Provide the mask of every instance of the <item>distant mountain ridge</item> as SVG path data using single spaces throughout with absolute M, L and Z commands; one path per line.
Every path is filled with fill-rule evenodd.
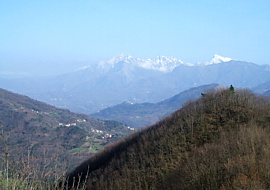
M 253 88 L 265 82 L 270 81 L 270 71 L 269 67 L 248 62 L 240 61 L 227 57 L 215 55 L 211 61 L 203 63 L 192 64 L 186 63 L 181 60 L 171 57 L 160 56 L 153 60 L 149 59 L 134 58 L 132 55 L 120 55 L 98 64 L 80 68 L 73 72 L 63 75 L 54 77 L 29 79 L 25 78 L 17 79 L 8 79 L 0 78 L 0 86 L 6 89 L 23 94 L 61 108 L 67 108 L 73 111 L 77 112 L 90 114 L 121 103 L 121 102 L 128 101 L 135 103 L 141 103 L 146 102 L 155 103 L 171 97 L 190 88 L 197 87 L 203 85 L 215 83 L 225 86 L 233 85 L 237 88 Z
M 160 56 L 159 56 L 153 60 L 149 58 L 147 59 L 136 58 L 130 55 L 121 54 L 120 56 L 117 56 L 110 59 L 106 61 L 101 61 L 98 66 L 99 67 L 103 68 L 102 69 L 110 67 L 112 68 L 114 67 L 121 62 L 124 62 L 129 64 L 130 65 L 140 67 L 149 70 L 154 70 L 162 72 L 170 72 L 176 67 L 180 65 L 191 65 L 187 63 L 185 63 L 181 60 L 174 57 Z
M 220 55 L 215 54 L 210 62 L 195 63 L 188 63 L 174 57 L 162 56 L 158 56 L 153 60 L 149 58 L 147 59 L 136 58 L 130 55 L 121 54 L 120 56 L 117 56 L 110 59 L 106 61 L 101 61 L 98 66 L 102 68 L 102 69 L 107 68 L 112 68 L 120 62 L 124 62 L 129 64 L 132 65 L 144 68 L 144 69 L 160 71 L 161 72 L 172 72 L 174 68 L 175 68 L 181 65 L 192 66 L 202 65 L 206 65 L 217 64 L 223 62 L 228 62 L 233 60 L 232 58 L 220 56 Z
M 192 88 L 178 94 L 170 98 L 157 103 L 140 103 L 142 104 L 129 102 L 127 101 L 122 103 L 115 106 L 110 107 L 90 115 L 96 118 L 103 119 L 115 120 L 137 128 L 144 127 L 151 125 L 157 122 L 162 119 L 166 116 L 168 116 L 180 108 L 185 103 L 200 97 L 202 93 L 206 93 L 207 92 L 218 88 L 220 86 L 217 84 L 208 84 L 210 85 L 205 85 L 197 87 Z

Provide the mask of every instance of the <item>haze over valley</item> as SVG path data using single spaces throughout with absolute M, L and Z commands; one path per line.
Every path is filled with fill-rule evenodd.
M 270 1 L 261 0 L 255 1 L 212 1 L 208 0 L 184 1 L 155 1 L 151 0 L 123 1 L 118 0 L 112 1 L 28 0 L 0 1 L 0 189 L 78 190 L 101 189 L 151 189 L 155 190 L 172 189 L 270 189 L 269 167 L 270 163 L 270 55 Z
M 101 119 L 113 119 L 124 123 L 133 127 L 141 127 L 153 124 L 159 120 L 180 108 L 182 104 L 189 100 L 192 100 L 199 97 L 203 90 L 198 91 L 194 94 L 188 96 L 180 102 L 174 104 L 179 106 L 166 111 L 162 114 L 154 114 L 153 110 L 150 111 L 151 104 L 157 104 L 189 89 L 199 87 L 203 85 L 217 84 L 221 87 L 228 87 L 232 85 L 236 88 L 248 88 L 262 94 L 270 89 L 268 85 L 264 85 L 264 88 L 259 90 L 259 86 L 270 81 L 270 66 L 266 65 L 259 65 L 249 62 L 236 60 L 232 58 L 216 55 L 208 62 L 201 62 L 196 64 L 186 63 L 173 57 L 159 56 L 155 60 L 148 59 L 136 58 L 130 55 L 121 54 L 105 61 L 101 61 L 95 65 L 87 66 L 76 69 L 72 72 L 61 75 L 48 77 L 0 78 L 0 84 L 3 88 L 26 95 L 32 98 L 42 101 L 60 108 L 64 108 L 76 112 L 91 115 Z M 128 115 L 124 117 L 120 112 L 113 113 L 118 116 L 111 117 L 111 113 L 102 114 L 104 109 L 115 106 L 122 103 L 127 104 L 138 104 L 149 103 L 146 108 L 138 112 L 132 114 L 132 105 L 124 111 Z M 146 114 L 146 109 L 151 115 Z M 156 108 L 157 111 L 163 108 Z M 121 118 L 122 116 L 126 119 Z

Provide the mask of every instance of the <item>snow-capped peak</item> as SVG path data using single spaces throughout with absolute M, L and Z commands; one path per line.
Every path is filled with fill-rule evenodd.
M 107 63 L 112 64 L 112 65 L 119 62 L 123 61 L 124 62 L 131 62 L 135 61 L 135 57 L 134 59 L 131 55 L 127 54 L 129 55 L 126 55 L 122 53 L 123 54 L 121 54 L 118 56 L 112 58 L 107 61 Z
M 129 64 L 133 66 L 141 67 L 145 69 L 152 70 L 156 70 L 162 72 L 170 72 L 176 67 L 180 65 L 189 65 L 190 67 L 190 64 L 186 64 L 182 61 L 178 59 L 173 57 L 159 56 L 153 60 L 149 58 L 147 59 L 135 58 L 130 55 L 126 55 L 122 54 L 119 56 L 117 56 L 110 59 L 106 61 L 102 61 L 99 63 L 99 67 L 104 68 L 113 68 L 115 64 L 119 63 L 120 62 L 124 62 Z
M 215 54 L 213 58 L 212 59 L 208 64 L 217 64 L 223 62 L 228 62 L 234 59 L 232 59 L 232 58 L 220 56 L 220 55 Z
M 98 67 L 102 69 L 106 69 L 113 68 L 115 65 L 116 64 L 120 62 L 131 63 L 136 63 L 137 61 L 138 60 L 130 55 L 126 55 L 122 53 L 118 56 L 113 57 L 105 61 L 101 61 L 98 65 Z
M 183 65 L 184 63 L 183 61 L 173 57 L 159 56 L 153 60 L 149 59 L 145 60 L 144 61 L 140 63 L 140 66 L 146 69 L 155 70 L 157 70 L 163 72 L 170 72 L 176 67 L 180 65 Z

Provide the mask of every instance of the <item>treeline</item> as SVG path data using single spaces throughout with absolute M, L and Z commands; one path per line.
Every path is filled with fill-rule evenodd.
M 173 114 L 169 117 L 108 147 L 79 166 L 69 174 L 65 183 L 60 183 L 70 187 L 80 184 L 85 186 L 89 189 L 190 189 L 270 189 L 270 129 L 269 125 L 270 117 L 270 103 L 265 99 L 254 94 L 247 90 L 237 90 L 231 89 L 220 89 L 203 95 L 198 100 L 186 103 L 183 108 Z

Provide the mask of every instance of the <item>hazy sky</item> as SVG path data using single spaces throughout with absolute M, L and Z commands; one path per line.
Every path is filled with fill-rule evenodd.
M 172 56 L 191 63 L 210 61 L 214 54 L 231 57 L 240 60 L 250 61 L 259 64 L 270 64 L 270 0 L 264 0 L 131 0 L 94 0 L 0 0 L 0 72 L 36 72 L 52 74 L 67 71 L 85 65 L 97 62 L 123 53 L 143 58 L 154 58 L 159 55 Z

